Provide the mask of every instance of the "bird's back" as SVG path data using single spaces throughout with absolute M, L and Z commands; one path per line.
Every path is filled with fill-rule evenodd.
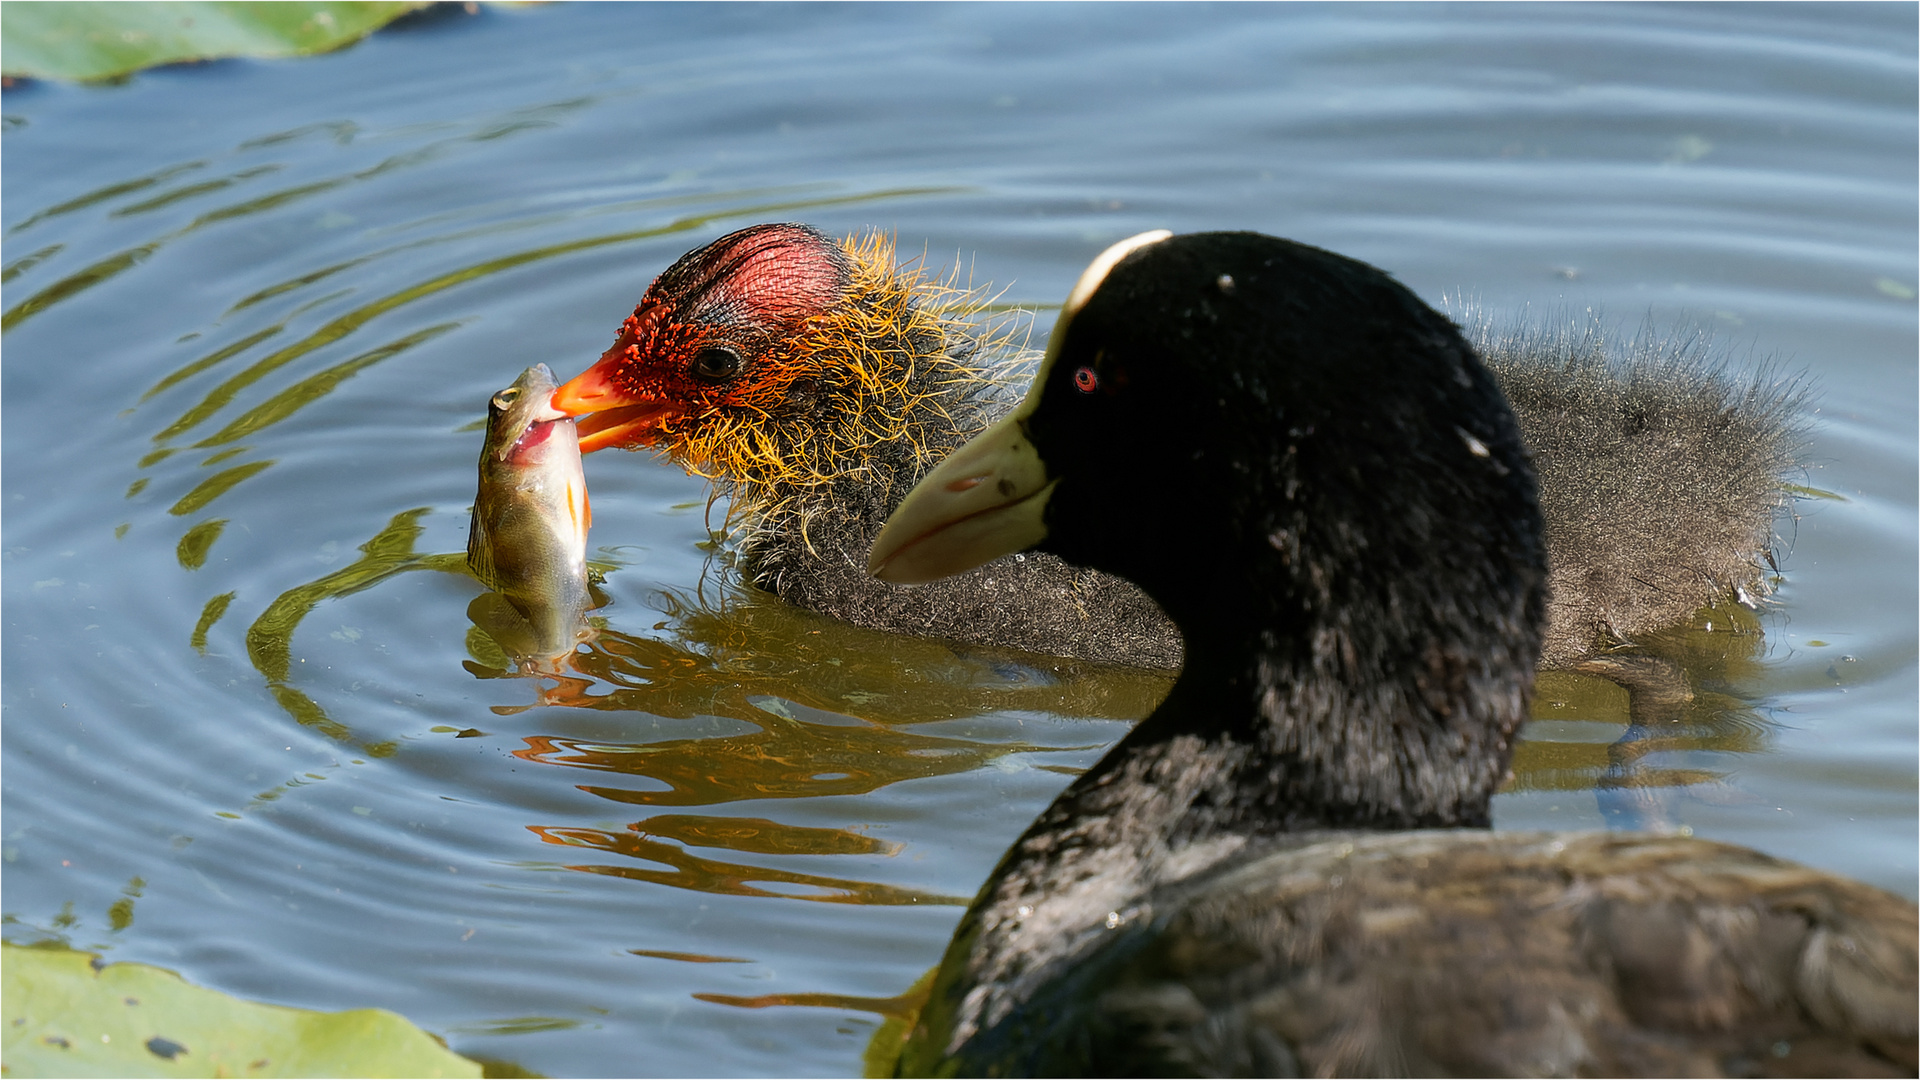
M 1000 1025 L 978 1033 L 948 1065 L 964 1075 L 1430 1075 L 1911 1076 L 1915 1069 L 1915 908 L 1879 890 L 1736 847 L 1688 839 L 1622 835 L 1432 831 L 1402 834 L 1338 834 L 1294 838 L 1286 849 L 1240 859 L 1151 891 L 1070 958 Z M 936 1048 L 942 1032 L 922 1032 L 922 1048 Z
M 1551 601 L 1542 667 L 1564 667 L 1593 652 L 1597 643 L 1631 642 L 1731 596 L 1753 603 L 1768 592 L 1766 569 L 1780 512 L 1791 500 L 1786 484 L 1804 438 L 1805 387 L 1766 369 L 1753 376 L 1737 376 L 1715 359 L 1703 335 L 1642 333 L 1629 342 L 1613 342 L 1598 321 L 1497 330 L 1484 323 L 1472 328 L 1473 344 L 1504 390 L 1534 457 L 1551 566 Z

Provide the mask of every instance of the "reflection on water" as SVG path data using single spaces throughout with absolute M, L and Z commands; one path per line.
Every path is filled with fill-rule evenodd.
M 527 736 L 513 759 L 641 778 L 648 788 L 582 783 L 578 789 L 623 805 L 696 806 L 865 794 L 902 781 L 973 772 L 1013 754 L 1095 750 L 1099 746 L 963 739 L 904 730 L 913 725 L 1010 710 L 1133 719 L 1150 710 L 1171 682 L 1165 675 L 987 650 L 958 651 L 942 642 L 903 640 L 794 609 L 755 589 L 716 588 L 723 601 L 711 608 L 683 595 L 661 596 L 656 605 L 672 619 L 663 640 L 598 628 L 555 672 L 516 670 L 509 660 L 516 651 L 480 619 L 468 635 L 468 671 L 479 679 L 524 678 L 538 688 L 534 705 L 492 707 L 501 716 L 554 706 L 688 718 L 732 719 L 752 732 L 622 745 L 547 735 Z M 669 872 L 628 865 L 570 865 L 566 868 L 704 892 L 870 904 L 962 903 L 965 899 L 865 882 L 720 862 L 689 854 L 680 845 L 775 855 L 894 855 L 899 846 L 848 830 L 798 826 L 761 818 L 659 815 L 614 831 L 543 825 L 528 826 L 541 840 L 673 867 Z M 459 555 L 415 555 L 419 511 L 408 511 L 363 545 L 357 563 L 282 594 L 249 630 L 250 658 L 291 717 L 345 742 L 355 737 L 317 702 L 286 682 L 294 632 L 317 605 L 417 569 L 465 572 Z M 395 752 L 391 743 L 366 743 L 360 748 L 376 756 Z M 487 592 L 468 608 L 486 610 Z
M 463 665 L 478 678 L 498 678 L 527 673 L 562 678 L 570 668 L 570 653 L 599 633 L 586 614 L 595 604 L 568 611 L 562 620 L 543 616 L 537 626 L 498 593 L 489 591 L 474 598 L 466 610 L 473 627 L 468 636 L 469 652 L 485 660 L 484 664 L 469 660 Z
M 712 737 L 637 745 L 604 745 L 535 735 L 514 756 L 523 760 L 646 778 L 666 787 L 637 789 L 599 784 L 581 786 L 581 790 L 619 803 L 648 806 L 705 806 L 743 801 L 863 794 L 903 780 L 973 771 L 1009 754 L 1054 749 L 1091 749 L 1087 747 L 1046 747 L 1020 742 L 986 744 L 914 734 L 876 725 L 822 722 L 794 715 L 801 709 L 773 698 L 759 702 L 760 718 L 738 717 L 760 729 L 751 735 Z
M 976 771 L 1012 754 L 1097 750 L 1098 746 L 955 738 L 905 730 L 912 725 L 1010 711 L 1131 719 L 1149 712 L 1171 682 L 1165 675 L 893 637 L 794 609 L 757 590 L 715 585 L 716 605 L 677 593 L 657 597 L 665 639 L 608 630 L 604 620 L 556 670 L 519 670 L 513 663 L 515 622 L 492 619 L 495 594 L 482 592 L 469 606 L 468 672 L 480 679 L 520 678 L 535 688 L 533 704 L 491 707 L 502 717 L 554 706 L 679 718 L 706 717 L 737 721 L 751 732 L 637 744 L 602 743 L 551 735 L 527 735 L 513 759 L 641 778 L 649 788 L 581 783 L 578 789 L 623 805 L 696 806 L 865 794 L 898 782 Z M 770 855 L 894 855 L 898 846 L 853 831 L 793 825 L 762 818 L 660 815 L 615 831 L 550 825 L 526 826 L 546 843 L 589 848 L 671 870 L 623 864 L 569 864 L 566 868 L 703 892 L 865 904 L 960 904 L 965 898 L 854 880 L 729 863 L 689 854 L 682 845 Z M 398 743 L 362 740 L 290 680 L 295 632 L 316 607 L 421 568 L 466 575 L 464 555 L 415 553 L 425 507 L 400 513 L 363 545 L 357 562 L 282 593 L 247 630 L 248 656 L 281 707 L 296 721 L 377 758 L 397 752 Z
M 418 556 L 412 549 L 422 530 L 418 519 L 429 511 L 424 506 L 394 515 L 387 527 L 359 547 L 363 557 L 347 567 L 283 592 L 257 617 L 246 633 L 247 653 L 255 669 L 265 678 L 276 702 L 296 721 L 342 743 L 356 740 L 350 728 L 330 718 L 323 707 L 289 683 L 294 633 L 303 619 L 321 602 L 356 593 L 411 569 L 433 569 L 466 575 L 465 552 Z M 194 635 L 203 642 L 208 629 L 228 607 L 229 597 L 216 597 L 208 602 Z M 393 753 L 396 744 L 383 741 L 362 744 L 361 749 L 377 758 Z
M 671 870 L 658 870 L 627 864 L 570 864 L 568 869 L 704 892 L 753 897 L 779 897 L 851 904 L 876 905 L 934 904 L 964 905 L 969 897 L 942 896 L 887 885 L 724 862 L 693 855 L 680 846 L 647 837 L 640 822 L 621 833 L 590 829 L 529 826 L 530 830 L 548 843 L 588 848 L 631 860 L 666 865 Z
M 534 704 L 492 707 L 500 716 L 555 706 L 677 717 L 717 717 L 739 722 L 750 731 L 631 745 L 533 734 L 515 759 L 644 779 L 645 787 L 581 782 L 578 789 L 619 804 L 652 806 L 698 806 L 864 794 L 904 780 L 971 772 L 1012 754 L 1098 747 L 974 741 L 902 731 L 911 725 L 1008 710 L 1127 719 L 1149 712 L 1169 683 L 1162 675 L 893 638 L 794 609 L 754 590 L 716 586 L 719 604 L 675 593 L 658 597 L 666 637 L 643 637 L 602 628 L 558 672 L 538 677 Z M 1753 611 L 1731 604 L 1572 672 L 1542 673 L 1533 725 L 1516 751 L 1511 791 L 1593 792 L 1602 813 L 1624 828 L 1681 828 L 1681 798 L 1726 800 L 1725 769 L 1695 763 L 1707 752 L 1755 753 L 1765 748 L 1766 727 L 1733 687 L 1757 677 L 1763 634 Z M 653 817 L 618 831 L 529 824 L 545 842 L 587 848 L 673 868 L 569 863 L 572 869 L 700 891 L 879 904 L 959 901 L 889 886 L 719 862 L 689 854 L 680 845 L 779 855 L 891 855 L 894 847 L 857 833 L 756 819 Z M 463 572 L 457 555 L 415 555 L 418 511 L 408 511 L 363 546 L 359 562 L 283 594 L 249 631 L 250 656 L 284 708 L 296 719 L 345 741 L 352 738 L 321 706 L 286 682 L 292 633 L 316 605 L 416 568 Z M 467 668 L 479 678 L 512 678 L 511 650 L 476 620 Z M 374 755 L 394 752 L 390 743 L 364 745 Z
M 646 784 L 581 783 L 578 789 L 618 804 L 685 807 L 865 794 L 902 781 L 973 772 L 1009 755 L 1092 748 L 1013 741 L 982 741 L 904 731 L 907 725 L 1007 709 L 1054 709 L 1088 700 L 1117 705 L 1115 691 L 1135 687 L 1147 698 L 1166 684 L 1157 676 L 1063 670 L 1045 685 L 977 685 L 990 666 L 957 657 L 936 642 L 880 653 L 886 636 L 796 612 L 765 596 L 742 597 L 724 610 L 683 614 L 676 641 L 662 641 L 605 631 L 571 662 L 586 678 L 553 680 L 565 694 L 545 693 L 542 704 L 731 720 L 752 730 L 741 733 L 639 743 L 610 743 L 543 735 L 528 736 L 514 759 L 634 778 Z M 530 825 L 542 839 L 672 867 L 668 872 L 625 864 L 569 865 L 570 869 L 729 895 L 779 896 L 857 904 L 961 904 L 965 898 L 844 879 L 715 861 L 690 854 L 680 845 L 771 855 L 893 856 L 899 847 L 853 830 L 795 825 L 759 817 L 655 815 L 618 831 Z M 748 647 L 754 625 L 804 627 L 816 679 L 787 669 L 796 654 Z M 951 701 L 934 713 L 925 702 L 951 688 Z M 763 692 L 777 686 L 785 697 Z
M 895 1074 L 898 1055 L 930 992 L 935 970 L 930 970 L 905 992 L 891 997 L 872 997 L 825 993 L 780 993 L 745 996 L 713 993 L 697 993 L 693 995 L 697 1000 L 744 1009 L 762 1009 L 772 1007 L 798 1007 L 873 1014 L 882 1018 L 883 1023 L 872 1032 L 863 1051 L 861 1075 L 871 1077 L 889 1077 Z
M 630 744 L 543 734 L 524 736 L 512 759 L 639 779 L 644 784 L 578 783 L 579 790 L 622 805 L 701 806 L 867 794 L 901 781 L 974 772 L 1010 755 L 1103 747 L 955 738 L 906 730 L 916 725 L 1009 710 L 1132 720 L 1151 710 L 1170 683 L 1164 675 L 884 635 L 793 608 L 758 590 L 724 583 L 724 572 L 706 594 L 660 593 L 661 638 L 622 633 L 601 624 L 556 671 L 517 671 L 483 592 L 470 606 L 467 671 L 482 679 L 522 678 L 534 688 L 532 703 L 491 707 L 501 717 L 551 707 L 734 721 L 746 731 Z M 1732 603 L 1701 611 L 1693 621 L 1567 671 L 1541 673 L 1533 724 L 1517 748 L 1509 792 L 1592 792 L 1601 813 L 1622 828 L 1683 828 L 1682 799 L 1728 800 L 1727 769 L 1699 763 L 1714 753 L 1757 753 L 1765 748 L 1768 729 L 1736 687 L 1758 678 L 1764 635 L 1756 613 Z M 727 816 L 658 815 L 617 830 L 528 824 L 543 841 L 619 855 L 630 863 L 568 864 L 566 868 L 704 892 L 880 904 L 963 902 L 959 899 L 872 883 L 715 861 L 688 853 L 686 846 L 773 855 L 894 855 L 898 847 L 857 832 Z M 356 563 L 283 593 L 248 630 L 249 656 L 291 717 L 344 742 L 355 736 L 288 680 L 293 633 L 316 606 L 418 568 L 465 573 L 459 554 L 418 555 L 413 550 L 423 509 L 403 512 L 364 545 Z M 396 752 L 391 742 L 367 742 L 360 748 L 375 757 Z
M 739 851 L 769 854 L 896 854 L 901 846 L 848 830 L 784 826 L 763 818 L 716 818 L 693 815 L 656 815 L 629 827 L 644 835 L 677 840 L 694 846 L 726 848 Z
M 1768 727 L 1738 688 L 1759 680 L 1765 642 L 1758 614 L 1733 602 L 1699 611 L 1690 623 L 1651 635 L 1640 644 L 1581 663 L 1576 671 L 1542 672 L 1537 683 L 1532 723 L 1516 748 L 1510 791 L 1594 791 L 1600 810 L 1613 828 L 1672 829 L 1684 827 L 1683 799 L 1725 800 L 1733 797 L 1726 783 L 1729 769 L 1701 764 L 1715 753 L 1760 753 L 1768 747 Z
M 653 598 L 665 618 L 657 627 L 666 638 L 611 634 L 574 659 L 574 670 L 598 681 L 602 690 L 559 703 L 588 708 L 639 711 L 661 716 L 722 715 L 756 724 L 770 706 L 758 699 L 779 698 L 800 708 L 842 714 L 882 725 L 916 724 L 1005 710 L 1032 710 L 1087 717 L 1127 719 L 1146 715 L 1172 683 L 1166 675 L 874 632 L 794 608 L 758 590 L 722 584 L 713 599 L 669 591 Z

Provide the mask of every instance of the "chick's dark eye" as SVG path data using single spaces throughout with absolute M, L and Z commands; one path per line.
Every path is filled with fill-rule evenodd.
M 732 378 L 739 373 L 743 365 L 740 355 L 730 348 L 714 346 L 702 349 L 694 358 L 693 373 L 704 380 L 716 382 Z
M 1081 366 L 1074 372 L 1073 381 L 1077 390 L 1083 393 L 1091 393 L 1098 389 L 1100 382 L 1098 375 L 1091 367 Z

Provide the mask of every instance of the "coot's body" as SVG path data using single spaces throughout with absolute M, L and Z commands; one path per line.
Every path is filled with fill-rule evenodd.
M 1490 798 L 1505 776 L 1542 645 L 1549 566 L 1530 458 L 1501 391 L 1456 328 L 1378 270 L 1336 255 L 1254 233 L 1140 236 L 1098 259 L 1068 300 L 1029 399 L 933 470 L 892 517 L 870 555 L 877 576 L 910 584 L 1030 547 L 1135 581 L 1185 634 L 1187 663 L 1166 701 L 1060 796 L 1013 846 L 963 918 L 899 1064 L 904 1075 L 1319 1075 L 1912 1074 L 1915 1067 L 1915 907 L 1892 895 L 1741 849 L 1675 837 L 1488 833 Z

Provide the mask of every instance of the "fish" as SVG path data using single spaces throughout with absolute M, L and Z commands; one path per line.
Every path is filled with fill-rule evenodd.
M 557 383 L 545 364 L 535 364 L 491 398 L 467 549 L 468 570 L 512 608 L 506 612 L 487 595 L 476 600 L 469 613 L 525 670 L 570 654 L 587 634 L 583 615 L 592 605 L 585 556 L 591 513 L 575 421 L 549 404 Z

